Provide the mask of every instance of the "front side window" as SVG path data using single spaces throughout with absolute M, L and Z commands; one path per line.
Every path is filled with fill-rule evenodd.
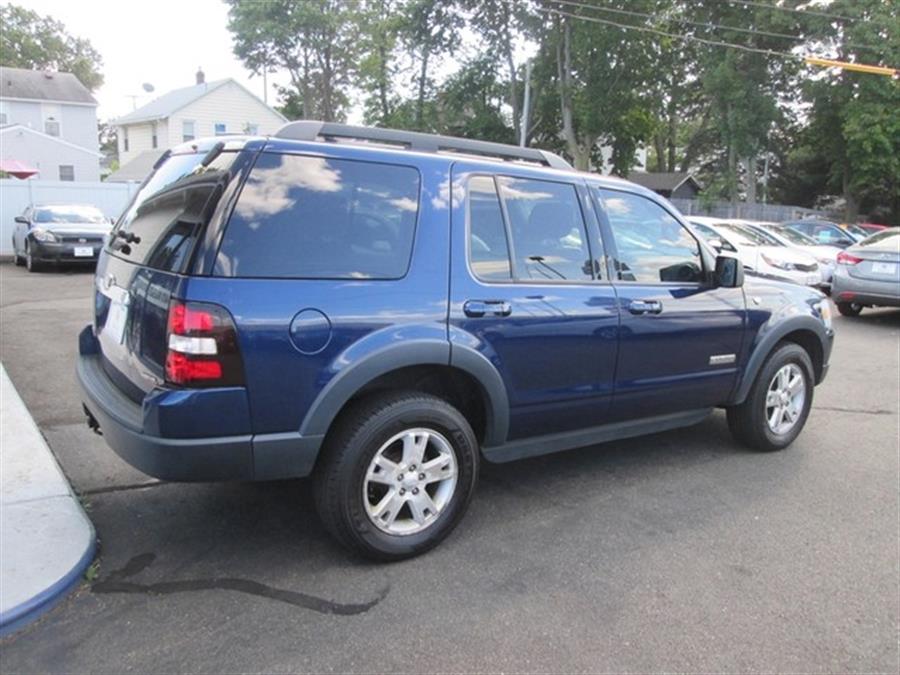
M 182 138 L 183 142 L 187 142 L 195 139 L 195 122 L 186 120 L 182 122 Z
M 516 278 L 520 280 L 545 281 L 585 281 L 593 279 L 591 256 L 586 242 L 583 219 L 574 185 L 545 181 L 498 176 L 497 181 L 508 219 Z
M 75 180 L 75 174 L 73 165 L 59 165 L 59 180 L 64 181 L 71 182 Z
M 596 189 L 596 193 L 607 216 L 618 250 L 617 267 L 620 280 L 647 283 L 674 282 L 700 282 L 703 270 L 698 241 L 670 214 L 652 200 L 631 193 L 600 189 Z
M 419 201 L 419 173 L 411 167 L 308 156 L 265 153 L 259 159 L 245 182 L 225 233 L 213 273 L 219 276 L 343 279 L 396 279 L 405 276 L 410 262 Z

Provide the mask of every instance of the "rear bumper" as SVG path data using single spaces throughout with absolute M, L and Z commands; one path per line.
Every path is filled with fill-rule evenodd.
M 835 302 L 844 303 L 854 303 L 862 305 L 870 305 L 888 307 L 900 307 L 900 296 L 895 296 L 876 294 L 865 292 L 841 291 L 840 293 L 832 294 L 832 298 Z
M 87 327 L 80 337 L 81 350 L 75 367 L 85 412 L 98 424 L 107 443 L 123 460 L 145 473 L 164 480 L 192 482 L 196 481 L 263 480 L 306 476 L 312 471 L 323 437 L 302 437 L 296 433 L 254 435 L 250 434 L 193 438 L 171 438 L 145 432 L 158 426 L 159 412 L 155 403 L 161 398 L 152 391 L 141 405 L 128 398 L 104 372 L 100 357 L 92 348 L 96 344 L 91 328 Z

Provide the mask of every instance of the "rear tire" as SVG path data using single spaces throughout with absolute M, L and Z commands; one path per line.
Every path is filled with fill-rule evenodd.
M 743 445 L 761 451 L 781 450 L 791 444 L 803 429 L 811 407 L 813 396 L 814 379 L 812 362 L 807 352 L 795 343 L 783 342 L 776 347 L 761 368 L 743 404 L 728 408 L 726 412 L 729 427 L 734 438 Z M 802 392 L 802 401 L 795 397 Z M 780 386 L 779 381 L 784 381 L 784 387 Z M 797 387 L 797 393 L 790 392 Z
M 442 399 L 418 392 L 399 392 L 375 395 L 356 404 L 343 414 L 328 437 L 314 475 L 313 489 L 317 511 L 326 529 L 344 546 L 366 557 L 387 561 L 409 558 L 425 552 L 447 537 L 463 516 L 472 497 L 478 474 L 479 450 L 476 438 L 468 422 L 459 411 Z
M 856 317 L 861 313 L 863 306 L 857 303 L 845 302 L 840 302 L 836 304 L 838 310 L 842 316 L 851 317 Z

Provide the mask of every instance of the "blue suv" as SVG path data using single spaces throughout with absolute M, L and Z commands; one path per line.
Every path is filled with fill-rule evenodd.
M 365 555 L 390 560 L 419 554 L 444 539 L 461 518 L 473 494 L 480 461 L 502 462 L 695 424 L 720 406 L 737 440 L 759 450 L 778 450 L 794 441 L 807 419 L 815 386 L 825 378 L 833 338 L 829 302 L 818 291 L 778 281 L 746 277 L 737 259 L 713 253 L 664 199 L 627 181 L 573 171 L 561 157 L 538 150 L 416 133 L 294 121 L 272 137 L 194 140 L 165 153 L 107 239 L 97 267 L 94 322 L 80 334 L 78 374 L 88 421 L 123 459 L 152 476 L 176 481 L 259 480 L 311 476 L 319 516 L 340 542 Z

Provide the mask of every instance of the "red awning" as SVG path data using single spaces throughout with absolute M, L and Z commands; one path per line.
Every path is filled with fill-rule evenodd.
M 17 178 L 24 179 L 39 173 L 38 170 L 33 168 L 21 161 L 13 159 L 0 159 L 0 171 L 4 172 Z

